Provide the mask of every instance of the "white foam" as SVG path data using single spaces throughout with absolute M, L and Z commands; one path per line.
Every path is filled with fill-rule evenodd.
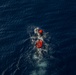
M 37 65 L 40 67 L 47 67 L 47 63 L 45 62 L 41 62 Z
M 34 29 L 34 33 L 37 34 L 38 34 L 39 27 L 38 27 Z

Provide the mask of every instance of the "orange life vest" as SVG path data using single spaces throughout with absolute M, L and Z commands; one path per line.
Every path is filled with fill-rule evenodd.
M 42 40 L 38 40 L 36 43 L 36 47 L 38 48 L 42 48 L 43 44 L 43 41 Z

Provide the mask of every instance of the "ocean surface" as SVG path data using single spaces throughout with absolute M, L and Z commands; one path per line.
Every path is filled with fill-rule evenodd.
M 76 1 L 74 0 L 0 0 L 0 75 L 76 75 Z M 47 55 L 46 53 L 44 58 L 45 58 L 44 62 L 39 65 L 39 68 L 36 67 L 35 62 L 37 62 L 32 59 L 33 53 L 33 45 L 31 45 L 30 37 L 29 33 L 33 31 L 31 30 L 35 28 L 36 27 L 38 27 L 42 29 L 46 32 L 48 32 L 48 36 L 46 37 L 51 37 L 50 38 L 48 42 L 49 48 Z M 47 38 L 45 39 L 47 40 L 49 39 Z M 46 64 L 47 61 L 47 66 Z

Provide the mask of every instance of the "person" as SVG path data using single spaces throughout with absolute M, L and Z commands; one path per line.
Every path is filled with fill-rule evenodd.
M 43 30 L 38 28 L 38 27 L 34 29 L 34 33 L 37 34 L 37 39 L 36 44 L 35 44 L 37 48 L 42 48 L 43 44 L 43 39 L 42 34 L 43 36 Z

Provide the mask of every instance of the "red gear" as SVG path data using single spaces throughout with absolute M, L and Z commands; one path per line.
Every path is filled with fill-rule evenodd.
M 42 48 L 43 44 L 43 41 L 42 40 L 38 40 L 36 43 L 36 47 L 38 48 Z
M 39 34 L 43 34 L 43 30 L 40 29 L 38 30 Z

